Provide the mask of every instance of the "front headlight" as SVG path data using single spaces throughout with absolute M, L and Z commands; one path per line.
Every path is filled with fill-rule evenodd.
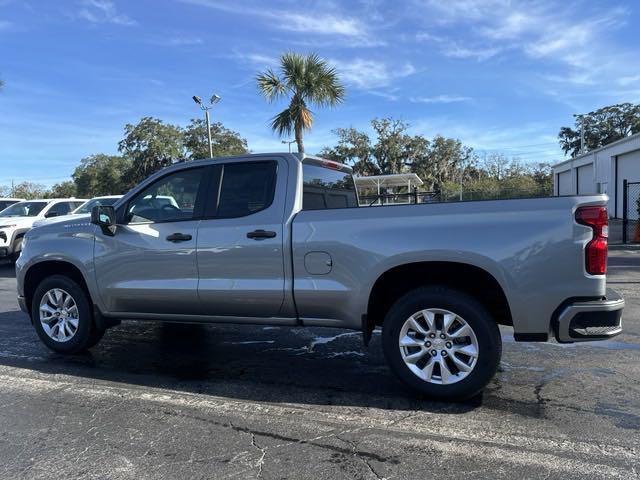
M 7 225 L 0 225 L 0 229 L 11 228 L 15 227 L 18 225 L 16 224 L 9 224 Z

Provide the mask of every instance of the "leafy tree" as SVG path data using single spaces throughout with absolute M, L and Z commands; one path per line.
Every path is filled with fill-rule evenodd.
M 76 196 L 76 186 L 74 182 L 70 180 L 55 184 L 52 188 L 50 192 L 46 195 L 51 198 L 67 198 Z
M 576 118 L 575 127 L 561 127 L 558 137 L 560 144 L 564 152 L 575 156 L 580 152 L 581 130 L 584 121 L 584 141 L 586 150 L 592 150 L 633 134 L 640 132 L 640 104 L 622 103 L 604 107 Z
M 12 194 L 12 197 L 28 199 L 26 200 L 35 199 L 46 198 L 48 194 L 46 187 L 43 185 L 31 182 L 25 181 L 14 186 Z
M 332 131 L 338 138 L 338 142 L 336 146 L 330 148 L 326 146 L 319 154 L 319 156 L 352 166 L 354 173 L 364 176 L 378 175 L 380 170 L 372 155 L 372 150 L 371 141 L 368 135 L 352 127 L 350 128 L 339 128 Z
M 127 176 L 130 185 L 134 185 L 158 170 L 184 158 L 185 152 L 181 128 L 177 126 L 163 123 L 163 121 L 152 117 L 143 117 L 137 125 L 125 124 L 125 138 L 118 145 L 118 150 L 126 157 L 131 158 L 132 164 Z
M 72 177 L 76 187 L 77 196 L 87 198 L 98 196 L 124 194 L 128 189 L 131 182 L 127 176 L 132 167 L 132 163 L 129 159 L 119 156 L 101 154 L 97 154 L 82 159 L 79 166 L 75 170 Z
M 247 141 L 237 133 L 224 127 L 219 121 L 211 125 L 212 147 L 214 157 L 234 155 L 239 155 L 248 152 Z M 192 119 L 190 123 L 186 128 L 184 132 L 184 145 L 188 152 L 189 159 L 194 159 L 209 158 L 209 151 L 207 130 L 205 121 L 201 119 Z
M 320 155 L 326 158 L 332 159 L 351 166 L 356 174 L 366 176 L 399 173 L 407 171 L 409 161 L 419 154 L 423 154 L 429 142 L 422 137 L 412 137 L 405 132 L 409 125 L 401 121 L 385 118 L 383 119 L 372 119 L 371 124 L 376 136 L 374 144 L 367 133 L 359 131 L 354 128 L 340 128 L 333 131 L 338 138 L 338 144 L 334 147 L 322 149 Z
M 281 136 L 290 136 L 293 131 L 299 152 L 304 152 L 303 134 L 312 128 L 314 119 L 310 106 L 315 104 L 320 107 L 337 105 L 343 101 L 345 94 L 345 89 L 339 79 L 337 72 L 315 53 L 306 56 L 294 53 L 285 53 L 280 59 L 280 76 L 270 69 L 258 75 L 256 79 L 261 94 L 270 102 L 285 97 L 290 97 L 290 102 L 288 107 L 273 118 L 271 122 L 271 128 Z
M 352 166 L 356 174 L 365 176 L 391 174 L 409 171 L 415 172 L 429 187 L 438 189 L 447 181 L 459 180 L 461 165 L 468 166 L 473 164 L 473 156 L 472 149 L 465 146 L 458 140 L 437 136 L 431 141 L 420 135 L 411 136 L 407 132 L 410 125 L 405 122 L 388 118 L 371 120 L 371 124 L 376 136 L 375 142 L 365 133 L 352 128 L 334 130 L 338 138 L 337 146 L 323 149 L 319 155 Z
M 467 172 L 467 167 L 473 167 L 475 159 L 473 151 L 470 147 L 465 146 L 458 140 L 437 135 L 422 151 L 420 155 L 416 154 L 413 160 L 411 167 L 412 171 L 418 175 L 424 182 L 432 186 L 433 189 L 440 190 L 445 183 L 449 181 L 460 180 L 460 176 L 464 174 L 466 176 L 472 172 Z

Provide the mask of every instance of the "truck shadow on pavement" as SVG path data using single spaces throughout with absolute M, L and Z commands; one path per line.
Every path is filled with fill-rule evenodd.
M 365 407 L 398 410 L 419 410 L 456 414 L 464 413 L 479 407 L 519 412 L 527 416 L 538 416 L 535 403 L 506 401 L 495 396 L 501 387 L 497 379 L 490 384 L 486 393 L 463 403 L 449 403 L 428 401 L 402 386 L 390 372 L 382 355 L 379 332 L 375 332 L 368 348 L 364 348 L 360 332 L 325 328 L 296 328 L 238 325 L 198 325 L 129 321 L 108 331 L 100 343 L 89 351 L 78 355 L 62 355 L 51 352 L 41 343 L 25 314 L 17 310 L 0 312 L 0 365 L 23 368 L 46 374 L 61 374 L 88 379 L 216 396 L 246 401 Z M 16 278 L 13 265 L 0 265 L 0 279 Z M 15 309 L 14 283 L 10 281 L 12 291 L 0 290 L 0 299 L 10 297 Z M 1 309 L 7 309 L 4 300 Z
M 483 403 L 482 397 L 458 404 L 425 401 L 403 387 L 392 375 L 384 362 L 378 337 L 364 350 L 360 333 L 333 329 L 303 328 L 293 329 L 256 326 L 213 326 L 127 322 L 107 332 L 101 343 L 86 353 L 67 356 L 50 352 L 39 340 L 26 315 L 19 311 L 0 312 L 0 365 L 23 368 L 46 374 L 62 374 L 81 378 L 224 397 L 229 399 L 263 402 L 353 406 L 400 410 L 424 410 L 455 414 L 471 411 Z

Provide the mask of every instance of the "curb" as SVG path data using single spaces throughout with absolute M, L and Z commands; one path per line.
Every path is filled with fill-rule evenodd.
M 640 251 L 640 244 L 612 244 L 614 245 L 609 245 L 608 248 L 611 251 Z

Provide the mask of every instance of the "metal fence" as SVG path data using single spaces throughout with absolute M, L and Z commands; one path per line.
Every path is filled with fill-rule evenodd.
M 443 202 L 472 201 L 477 200 L 496 200 L 522 198 L 529 198 L 548 197 L 552 194 L 546 189 L 541 188 L 539 189 L 507 189 L 485 190 L 453 190 L 431 191 L 420 192 L 416 189 L 412 192 L 407 193 L 387 194 L 359 195 L 360 206 L 416 204 Z
M 640 214 L 640 182 L 629 182 L 625 179 L 623 182 L 623 211 L 622 234 L 622 239 L 623 243 L 640 243 L 640 224 L 639 220 Z
M 419 192 L 417 189 L 410 193 L 390 194 L 380 194 L 359 196 L 360 204 L 362 206 L 389 205 L 415 204 L 440 202 L 440 192 L 433 191 L 425 192 Z

